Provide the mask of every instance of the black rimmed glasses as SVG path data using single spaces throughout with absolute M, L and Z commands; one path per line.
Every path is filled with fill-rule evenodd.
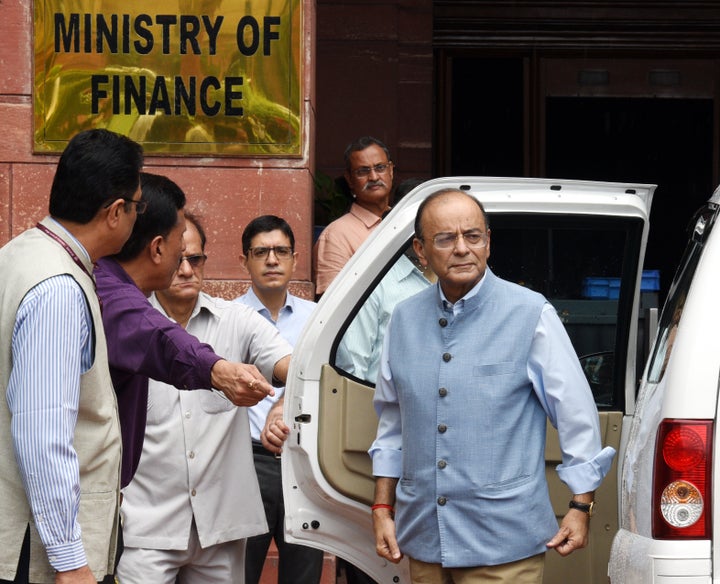
M 147 201 L 141 200 L 143 199 L 137 200 L 131 198 L 123 197 L 117 197 L 106 204 L 103 208 L 108 208 L 118 199 L 122 199 L 126 205 L 131 204 L 136 204 L 136 214 L 139 215 L 143 214 L 147 208 Z
M 483 248 L 487 245 L 487 233 L 479 230 L 470 230 L 460 233 L 439 233 L 432 237 L 431 240 L 437 249 L 452 249 L 456 247 L 459 238 L 461 237 L 467 246 L 474 249 Z
M 392 166 L 392 162 L 387 162 L 389 163 L 378 164 L 372 167 L 362 167 L 352 170 L 351 172 L 355 177 L 362 178 L 368 177 L 373 171 L 379 175 L 383 174 Z
M 269 247 L 261 246 L 253 247 L 248 249 L 251 258 L 257 260 L 264 260 L 269 257 L 270 252 L 273 252 L 278 260 L 290 260 L 293 256 L 293 248 L 289 246 L 271 246 Z
M 195 269 L 203 266 L 207 260 L 207 256 L 203 254 L 196 254 L 198 255 L 182 256 L 180 259 L 179 266 L 183 261 L 187 261 L 191 268 Z

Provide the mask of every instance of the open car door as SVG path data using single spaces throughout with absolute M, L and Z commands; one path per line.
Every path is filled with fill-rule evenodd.
M 372 402 L 383 331 L 395 302 L 432 283 L 413 264 L 412 243 L 414 219 L 420 202 L 434 191 L 449 187 L 462 189 L 482 201 L 489 215 L 492 234 L 490 268 L 499 276 L 540 292 L 554 305 L 566 326 L 592 388 L 600 415 L 603 443 L 620 451 L 624 415 L 632 410 L 646 346 L 651 311 L 641 307 L 641 277 L 653 186 L 541 179 L 457 178 L 434 179 L 419 186 L 398 204 L 352 258 L 325 293 L 295 347 L 286 389 L 285 420 L 292 429 L 282 456 L 287 540 L 320 548 L 344 558 L 381 583 L 409 583 L 406 560 L 395 566 L 376 555 L 371 517 L 374 483 L 368 450 L 375 436 L 377 421 Z M 618 527 L 617 461 L 597 494 L 589 547 L 563 559 L 553 551 L 546 556 L 545 583 L 571 582 L 606 583 L 610 544 Z M 546 472 L 557 517 L 564 517 L 571 494 L 553 470 L 562 461 L 556 433 L 548 423 Z

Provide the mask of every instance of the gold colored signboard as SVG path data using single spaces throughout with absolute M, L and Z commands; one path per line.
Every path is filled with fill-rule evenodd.
M 87 128 L 106 128 L 126 135 L 141 143 L 147 153 L 168 154 L 301 156 L 301 152 L 302 0 L 157 0 L 150 2 L 119 0 L 35 0 L 34 9 L 34 143 L 36 152 L 62 152 L 70 137 Z

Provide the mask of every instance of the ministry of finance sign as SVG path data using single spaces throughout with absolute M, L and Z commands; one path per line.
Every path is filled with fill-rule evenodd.
M 129 0 L 35 0 L 34 9 L 34 146 L 36 152 L 59 152 L 78 131 L 90 128 L 106 128 L 126 135 L 141 143 L 147 153 L 162 154 L 301 156 L 302 0 L 157 0 L 148 3 Z

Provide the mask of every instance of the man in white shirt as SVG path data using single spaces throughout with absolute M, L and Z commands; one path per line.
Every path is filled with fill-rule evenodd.
M 243 252 L 241 260 L 251 279 L 251 289 L 235 301 L 251 307 L 276 327 L 287 341 L 294 345 L 316 304 L 288 293 L 288 285 L 295 269 L 297 254 L 294 250 L 294 236 L 289 224 L 283 219 L 269 214 L 254 219 L 245 229 L 242 236 Z M 298 545 L 287 544 L 284 540 L 284 503 L 282 491 L 280 460 L 261 443 L 267 424 L 280 424 L 268 418 L 269 411 L 282 396 L 282 392 L 276 390 L 276 397 L 267 397 L 249 410 L 255 464 L 270 532 L 247 540 L 246 584 L 258 584 L 269 545 L 274 537 L 279 553 L 278 584 L 318 584 L 322 572 L 322 551 Z
M 211 391 L 181 391 L 162 383 L 150 380 L 146 432 L 140 463 L 132 482 L 124 490 L 123 510 L 125 550 L 118 568 L 119 580 L 125 584 L 174 584 L 177 578 L 180 583 L 244 582 L 245 538 L 268 531 L 252 459 L 247 408 L 235 406 L 219 393 Z M 228 359 L 254 364 L 266 378 L 285 382 L 291 347 L 267 321 L 250 309 L 203 293 L 205 235 L 196 217 L 187 212 L 186 249 L 170 288 L 152 295 L 150 300 L 156 308 Z

